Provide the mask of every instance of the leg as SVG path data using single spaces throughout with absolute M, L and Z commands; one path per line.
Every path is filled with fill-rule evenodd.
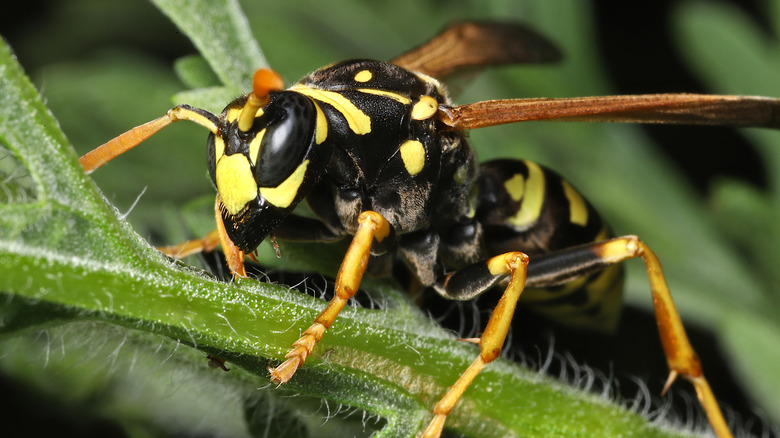
M 225 228 L 220 209 L 222 203 L 218 194 L 215 203 L 215 215 L 217 227 L 216 231 L 230 271 L 234 276 L 243 277 L 247 277 L 244 264 L 245 253 L 235 245 L 233 241 L 229 237 Z
M 332 325 L 340 311 L 344 308 L 347 302 L 357 291 L 368 261 L 372 244 L 375 240 L 380 243 L 391 234 L 390 224 L 378 213 L 371 211 L 364 211 L 358 218 L 358 229 L 355 234 L 337 275 L 334 297 L 309 328 L 305 330 L 300 339 L 294 343 L 291 351 L 285 356 L 287 360 L 277 367 L 269 370 L 272 382 L 281 383 L 286 383 L 303 363 L 327 330 Z
M 531 260 L 526 269 L 521 257 L 514 265 L 508 262 L 503 273 L 496 268 L 499 259 L 516 253 L 508 253 L 489 260 L 487 264 L 475 264 L 450 275 L 436 288 L 443 296 L 454 299 L 470 299 L 481 293 L 511 272 L 511 279 L 481 338 L 472 341 L 480 343 L 480 355 L 450 389 L 433 410 L 434 418 L 422 437 L 438 437 L 441 432 L 445 419 L 465 390 L 484 366 L 499 355 L 514 309 L 514 305 L 524 287 L 545 287 L 563 284 L 631 258 L 641 257 L 645 263 L 650 282 L 658 328 L 670 371 L 669 378 L 663 390 L 663 394 L 680 374 L 694 385 L 701 404 L 717 437 L 724 438 L 732 436 L 708 383 L 702 373 L 700 362 L 689 341 L 673 302 L 658 259 L 649 247 L 635 236 L 625 236 L 613 239 L 575 247 L 535 257 Z
M 652 293 L 656 318 L 662 343 L 670 370 L 670 374 L 662 392 L 663 395 L 680 374 L 694 385 L 700 402 L 716 435 L 721 438 L 732 437 L 731 433 L 709 385 L 703 374 L 699 359 L 689 341 L 681 320 L 673 301 L 658 258 L 649 247 L 635 236 L 627 236 L 607 241 L 594 246 L 594 252 L 605 260 L 615 263 L 629 258 L 642 257 L 648 274 Z
M 217 228 L 209 233 L 201 239 L 190 240 L 177 245 L 158 247 L 157 249 L 169 256 L 175 258 L 182 258 L 186 256 L 204 251 L 210 251 L 221 245 L 223 251 L 229 268 L 234 275 L 242 277 L 246 277 L 246 273 L 244 265 L 244 260 L 245 254 L 231 241 L 227 235 L 219 208 L 220 204 L 219 197 L 217 196 L 215 207 L 215 212 Z
M 190 255 L 202 252 L 209 252 L 215 249 L 219 246 L 219 233 L 217 229 L 214 229 L 201 239 L 195 239 L 183 242 L 179 244 L 171 246 L 165 246 L 157 247 L 157 249 L 170 257 L 180 259 Z
M 526 279 L 526 269 L 529 259 L 527 255 L 519 252 L 510 252 L 490 259 L 484 264 L 476 264 L 449 275 L 442 286 L 445 290 L 451 290 L 457 295 L 461 280 L 465 280 L 469 284 L 473 285 L 473 280 L 477 280 L 488 288 L 489 284 L 511 275 L 509 283 L 505 291 L 493 312 L 482 335 L 478 340 L 480 348 L 480 354 L 477 358 L 461 375 L 455 383 L 433 409 L 434 417 L 421 437 L 428 438 L 440 437 L 447 416 L 452 410 L 464 392 L 484 366 L 496 359 L 500 354 L 513 317 L 517 301 L 524 287 Z
M 232 273 L 240 273 L 239 263 L 243 267 L 243 254 L 237 255 L 238 249 L 226 235 L 222 235 L 224 228 L 221 215 L 215 209 L 216 222 L 218 227 L 202 238 L 186 241 L 176 245 L 156 247 L 162 252 L 170 257 L 179 259 L 194 254 L 205 251 L 211 251 L 222 245 Z M 274 232 L 273 237 L 286 241 L 323 242 L 333 242 L 341 239 L 343 235 L 334 233 L 318 220 L 294 215 L 290 215 L 285 220 Z M 248 254 L 249 258 L 254 260 L 253 254 Z
M 527 286 L 540 287 L 560 284 L 602 268 L 633 258 L 641 257 L 646 265 L 652 294 L 658 329 L 670 372 L 669 377 L 662 392 L 664 394 L 679 375 L 693 383 L 700 402 L 716 435 L 721 438 L 732 436 L 712 391 L 702 372 L 700 361 L 689 341 L 681 320 L 674 304 L 659 261 L 654 252 L 636 236 L 625 236 L 600 242 L 580 246 L 556 252 L 533 259 L 529 266 Z

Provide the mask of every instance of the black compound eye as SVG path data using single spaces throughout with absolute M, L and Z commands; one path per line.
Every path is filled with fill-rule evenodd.
M 314 143 L 314 134 L 316 119 L 316 110 L 312 101 L 297 92 L 285 92 L 277 95 L 266 108 L 263 116 L 266 120 L 266 132 L 261 142 L 255 167 L 255 178 L 259 187 L 275 187 L 282 183 L 303 161 L 309 149 Z

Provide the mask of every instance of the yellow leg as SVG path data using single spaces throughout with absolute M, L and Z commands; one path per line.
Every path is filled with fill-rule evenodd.
M 510 282 L 492 314 L 482 335 L 479 339 L 480 354 L 477 358 L 461 375 L 456 382 L 436 405 L 433 410 L 434 418 L 421 436 L 425 438 L 435 438 L 440 436 L 447 416 L 452 410 L 465 391 L 484 366 L 499 357 L 513 317 L 516 305 L 524 287 L 526 278 L 526 268 L 529 260 L 527 255 L 519 252 L 511 252 L 492 258 L 487 262 L 491 275 L 502 275 L 511 274 Z
M 594 247 L 594 252 L 604 260 L 610 263 L 618 263 L 629 258 L 642 257 L 646 266 L 652 293 L 656 318 L 660 336 L 669 368 L 670 374 L 663 390 L 664 394 L 679 375 L 683 376 L 694 385 L 700 402 L 716 435 L 720 438 L 732 438 L 731 433 L 709 385 L 703 374 L 699 358 L 691 346 L 679 315 L 674 304 L 659 261 L 654 252 L 643 242 L 635 236 L 625 236 L 601 243 Z
M 217 227 L 202 238 L 187 241 L 177 245 L 157 247 L 158 250 L 171 257 L 176 258 L 181 258 L 204 251 L 211 251 L 221 245 L 230 271 L 235 275 L 241 277 L 246 277 L 246 273 L 244 263 L 245 254 L 230 239 L 227 235 L 222 218 L 220 210 L 220 201 L 218 195 L 215 207 L 215 215 Z
M 225 256 L 227 264 L 232 274 L 239 277 L 247 277 L 244 264 L 245 255 L 243 251 L 238 248 L 228 236 L 225 228 L 221 213 L 221 201 L 219 196 L 217 194 L 215 206 L 215 215 L 217 227 L 217 232 L 221 246 Z
M 295 342 L 290 352 L 285 356 L 287 360 L 275 368 L 269 368 L 272 381 L 276 383 L 286 383 L 303 363 L 327 330 L 332 325 L 336 318 L 347 302 L 357 291 L 368 262 L 372 242 L 375 240 L 380 242 L 390 234 L 390 224 L 378 213 L 371 211 L 366 211 L 361 213 L 358 219 L 358 228 L 348 249 L 337 276 L 334 297 L 309 328 L 305 330 L 299 340 Z
M 163 246 L 157 247 L 157 249 L 170 257 L 180 259 L 190 255 L 202 252 L 209 252 L 214 250 L 220 243 L 218 230 L 214 229 L 201 239 L 197 239 L 186 241 L 176 245 L 168 246 Z

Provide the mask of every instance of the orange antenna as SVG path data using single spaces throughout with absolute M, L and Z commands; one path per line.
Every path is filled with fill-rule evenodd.
M 216 116 L 204 110 L 185 105 L 179 105 L 169 111 L 163 116 L 132 129 L 122 134 L 82 156 L 79 161 L 85 171 L 90 173 L 104 164 L 138 145 L 168 125 L 181 120 L 187 120 L 198 124 L 206 128 L 214 134 L 218 135 L 218 120 Z
M 271 91 L 283 89 L 284 83 L 281 77 L 275 71 L 268 69 L 258 69 L 253 76 L 253 90 L 249 95 L 246 103 L 239 116 L 238 123 L 238 127 L 242 132 L 246 132 L 250 130 L 258 110 L 269 102 L 269 95 Z

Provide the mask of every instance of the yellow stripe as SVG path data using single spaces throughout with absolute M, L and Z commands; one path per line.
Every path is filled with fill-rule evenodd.
M 515 215 L 508 219 L 508 223 L 521 228 L 526 227 L 534 223 L 538 218 L 541 211 L 545 195 L 545 181 L 544 174 L 540 167 L 536 164 L 526 160 L 522 160 L 528 169 L 529 173 L 525 181 L 525 185 L 522 203 L 518 211 Z
M 371 132 L 371 118 L 359 109 L 348 99 L 338 93 L 334 92 L 310 88 L 300 84 L 291 88 L 295 91 L 332 106 L 344 116 L 350 128 L 355 134 L 364 135 Z
M 570 215 L 569 219 L 571 223 L 585 227 L 588 222 L 588 211 L 587 206 L 584 200 L 577 190 L 572 187 L 566 180 L 561 180 L 564 192 L 569 204 Z
M 286 180 L 276 187 L 261 187 L 259 190 L 260 195 L 273 205 L 280 208 L 286 208 L 293 202 L 304 179 L 309 161 L 308 159 L 303 161 L 293 173 Z
M 399 94 L 383 90 L 368 88 L 358 88 L 357 91 L 364 93 L 386 97 L 390 98 L 399 102 L 405 105 L 410 105 L 412 101 L 408 98 Z
M 316 111 L 316 124 L 315 143 L 318 145 L 323 143 L 327 138 L 329 131 L 329 126 L 326 118 L 323 111 L 315 101 L 314 104 Z

